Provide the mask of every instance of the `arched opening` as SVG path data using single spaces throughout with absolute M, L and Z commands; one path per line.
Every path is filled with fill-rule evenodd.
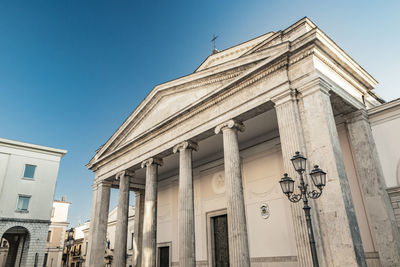
M 1 238 L 1 249 L 2 256 L 0 260 L 4 259 L 3 265 L 0 266 L 23 266 L 23 262 L 26 257 L 27 252 L 26 251 L 27 244 L 29 244 L 30 236 L 29 231 L 25 228 L 20 226 L 16 226 L 9 229 L 5 232 Z

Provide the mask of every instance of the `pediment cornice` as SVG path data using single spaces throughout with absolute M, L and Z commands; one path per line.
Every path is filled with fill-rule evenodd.
M 219 102 L 279 70 L 295 64 L 306 58 L 313 56 L 323 59 L 325 64 L 330 66 L 333 70 L 361 89 L 372 88 L 377 84 L 375 80 L 320 30 L 316 26 L 291 41 L 287 41 L 269 46 L 260 46 L 252 53 L 210 68 L 202 70 L 175 80 L 156 86 L 107 142 L 104 146 L 99 149 L 93 159 L 86 166 L 94 171 L 98 167 L 111 161 L 120 155 L 150 141 L 160 133 L 171 130 L 182 122 L 214 105 L 218 105 Z M 197 93 L 201 90 L 205 91 L 199 97 L 181 107 L 177 108 L 170 114 L 163 119 L 158 120 L 156 116 L 159 106 L 168 104 L 169 99 L 178 95 Z M 152 116 L 157 119 L 147 128 L 142 125 L 144 120 Z M 275 36 L 271 36 L 274 40 L 280 33 Z

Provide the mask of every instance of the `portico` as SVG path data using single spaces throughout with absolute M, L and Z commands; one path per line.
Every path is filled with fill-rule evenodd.
M 327 187 L 318 202 L 312 203 L 317 247 L 321 266 L 366 266 L 371 263 L 389 266 L 400 264 L 400 238 L 386 192 L 382 189 L 382 172 L 370 173 L 358 158 L 367 153 L 370 164 L 379 165 L 373 142 L 364 141 L 361 149 L 357 135 L 371 137 L 368 121 L 362 121 L 362 128 L 352 118 L 367 108 L 379 105 L 380 98 L 372 92 L 377 82 L 308 19 L 304 18 L 283 31 L 271 32 L 208 57 L 193 74 L 156 86 L 86 166 L 95 172 L 89 254 L 89 266 L 102 266 L 110 188 L 119 188 L 117 242 L 115 251 L 117 266 L 163 266 L 168 262 L 168 266 L 219 266 L 228 260 L 231 266 L 301 266 L 310 266 L 312 261 L 308 246 L 307 230 L 300 207 L 289 204 L 281 193 L 278 182 L 283 172 L 291 173 L 290 158 L 298 149 L 313 163 L 318 162 L 328 173 Z M 136 191 L 135 237 L 137 250 L 134 263 L 127 263 L 125 258 L 127 210 L 130 189 Z M 365 183 L 381 184 L 372 192 L 366 188 Z M 261 205 L 269 206 L 269 214 L 261 213 Z M 380 209 L 379 220 L 373 210 L 378 204 Z M 226 214 L 227 221 L 215 219 Z M 391 241 L 384 240 L 382 236 L 393 236 Z M 380 225 L 379 232 L 371 225 Z

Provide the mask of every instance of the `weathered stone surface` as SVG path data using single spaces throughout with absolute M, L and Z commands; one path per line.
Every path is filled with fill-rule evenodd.
M 231 120 L 218 126 L 215 131 L 218 135 L 221 131 L 223 135 L 224 157 L 224 162 L 226 185 L 227 211 L 228 219 L 229 251 L 230 266 L 237 267 L 250 267 L 250 261 L 246 218 L 244 201 L 240 158 L 237 131 L 244 131 L 244 125 L 240 122 Z
M 384 179 L 370 125 L 368 121 L 367 115 L 365 110 L 360 110 L 347 116 L 347 126 L 353 151 L 355 163 L 359 177 L 369 219 L 372 226 L 372 231 L 374 235 L 382 266 L 400 266 L 400 236 L 394 215 L 400 215 L 400 210 L 396 209 L 394 213 L 389 198 L 385 189 L 386 187 Z M 393 196 L 395 202 L 397 197 Z
M 141 255 L 142 259 L 141 267 L 152 267 L 156 266 L 157 224 L 157 186 L 158 166 L 162 164 L 162 160 L 155 158 L 150 158 L 142 163 L 142 168 L 146 167 L 146 175 L 145 198 L 144 209 L 143 230 L 142 251 Z
M 197 143 L 190 141 L 185 141 L 177 145 L 173 149 L 175 153 L 179 151 L 179 191 L 178 214 L 179 240 L 179 266 L 184 267 L 196 267 L 195 244 L 195 229 L 194 206 L 193 176 L 192 163 L 192 150 L 198 150 Z

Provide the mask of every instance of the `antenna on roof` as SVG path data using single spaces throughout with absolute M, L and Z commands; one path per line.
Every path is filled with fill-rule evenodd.
M 216 39 L 219 37 L 214 34 L 212 40 L 211 38 L 211 42 L 213 43 L 213 49 L 212 54 L 218 53 L 220 51 L 216 49 Z

